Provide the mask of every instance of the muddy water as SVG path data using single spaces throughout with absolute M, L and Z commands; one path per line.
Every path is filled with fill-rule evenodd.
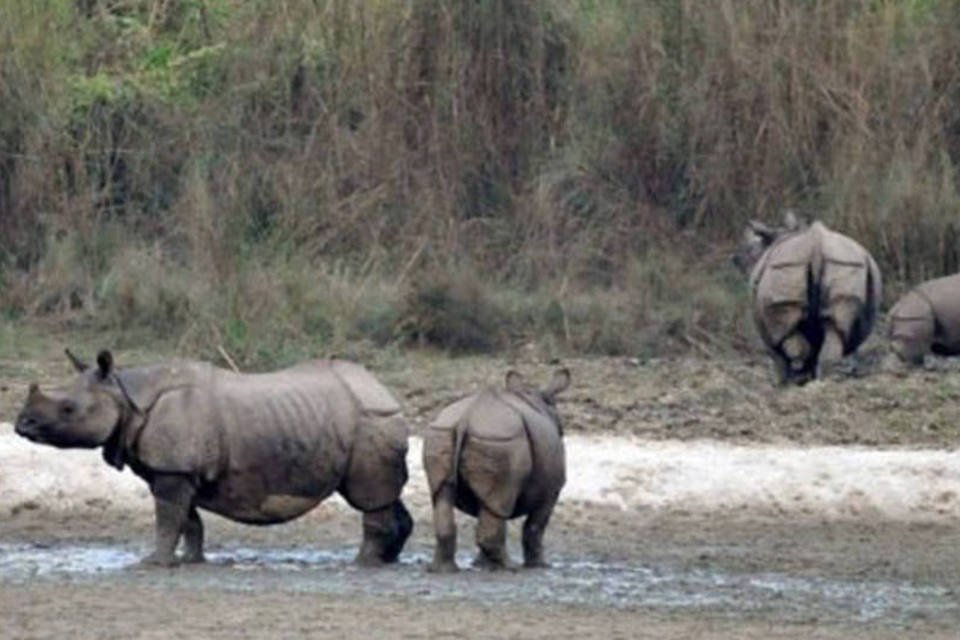
M 12 585 L 45 581 L 77 583 L 157 583 L 200 591 L 257 592 L 277 590 L 353 597 L 410 596 L 425 600 L 469 598 L 489 604 L 563 604 L 603 608 L 705 613 L 735 618 L 744 615 L 772 617 L 782 621 L 804 622 L 869 623 L 897 627 L 918 619 L 939 619 L 960 616 L 960 597 L 947 587 L 915 584 L 904 581 L 857 581 L 799 576 L 773 572 L 738 573 L 707 569 L 680 570 L 664 566 L 603 561 L 584 557 L 558 556 L 548 570 L 493 573 L 467 569 L 449 577 L 426 574 L 427 550 L 406 553 L 400 565 L 378 570 L 361 569 L 350 564 L 355 550 L 348 547 L 320 551 L 291 548 L 228 548 L 209 554 L 208 565 L 172 569 L 139 569 L 135 564 L 141 549 L 111 546 L 2 544 L 0 548 L 0 583 Z M 468 555 L 457 556 L 461 566 L 469 566 Z

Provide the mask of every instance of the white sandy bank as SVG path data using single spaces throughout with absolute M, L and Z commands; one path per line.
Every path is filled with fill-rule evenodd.
M 623 438 L 572 435 L 567 437 L 568 479 L 561 501 L 595 503 L 650 512 L 733 513 L 793 516 L 806 515 L 838 519 L 883 518 L 918 521 L 952 519 L 960 516 L 960 451 L 879 449 L 844 447 L 741 446 L 708 441 L 688 442 L 649 442 Z M 63 450 L 32 444 L 16 436 L 10 424 L 0 424 L 0 516 L 30 503 L 54 509 L 68 509 L 88 504 L 147 510 L 153 509 L 146 485 L 127 470 L 120 474 L 103 462 L 98 451 Z M 420 462 L 421 440 L 412 438 L 409 457 L 411 476 L 406 492 L 414 505 L 426 505 L 426 484 Z

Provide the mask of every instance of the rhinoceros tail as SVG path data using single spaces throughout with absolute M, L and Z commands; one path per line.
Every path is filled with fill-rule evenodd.
M 467 429 L 467 422 L 464 420 L 457 424 L 454 431 L 454 442 L 450 475 L 447 481 L 455 491 L 459 475 L 459 465 L 462 451 Z

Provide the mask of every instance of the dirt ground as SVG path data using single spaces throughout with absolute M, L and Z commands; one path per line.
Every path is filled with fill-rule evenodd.
M 365 571 L 349 564 L 360 534 L 357 514 L 330 502 L 289 525 L 253 528 L 206 515 L 209 565 L 152 571 L 130 567 L 152 545 L 151 505 L 119 506 L 107 496 L 67 504 L 56 497 L 8 505 L 0 515 L 0 637 L 31 638 L 76 637 L 268 637 L 537 638 L 851 638 L 956 637 L 960 618 L 960 525 L 952 514 L 931 519 L 894 519 L 867 510 L 841 517 L 823 512 L 654 509 L 570 500 L 561 503 L 546 535 L 552 569 L 492 575 L 467 568 L 456 576 L 430 576 L 423 570 L 432 550 L 429 509 L 422 494 L 411 501 L 416 528 L 399 566 Z M 876 370 L 864 375 L 854 367 L 839 377 L 797 389 L 774 390 L 764 359 L 704 358 L 646 361 L 621 358 L 564 359 L 576 381 L 560 406 L 570 433 L 644 441 L 696 442 L 706 439 L 747 446 L 857 446 L 866 449 L 953 451 L 960 440 L 960 377 L 948 362 L 911 372 Z M 554 363 L 536 353 L 520 352 L 505 358 L 448 359 L 426 354 L 360 357 L 403 399 L 415 433 L 446 403 L 478 385 L 497 382 L 509 366 L 545 381 Z M 33 360 L 0 360 L 0 421 L 11 421 L 31 379 L 49 382 L 63 379 L 70 373 L 53 350 Z M 460 565 L 469 566 L 473 523 L 460 517 Z M 117 353 L 119 362 L 150 360 L 150 353 Z M 510 528 L 511 552 L 519 556 L 518 525 Z

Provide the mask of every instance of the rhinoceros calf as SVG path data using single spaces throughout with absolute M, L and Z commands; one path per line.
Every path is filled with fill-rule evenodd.
M 776 230 L 753 221 L 748 228 L 745 245 L 736 261 L 744 270 L 751 265 L 750 282 L 754 323 L 775 363 L 779 383 L 795 382 L 801 384 L 819 376 L 822 368 L 855 351 L 868 337 L 874 326 L 881 294 L 881 274 L 872 256 L 857 242 L 816 222 L 802 229 L 790 215 L 787 226 Z
M 412 529 L 412 521 L 399 496 L 407 478 L 406 459 L 408 428 L 392 395 L 363 366 L 343 361 L 313 361 L 274 373 L 238 374 L 201 362 L 183 361 L 116 370 L 110 352 L 100 352 L 96 367 L 88 367 L 67 352 L 80 373 L 69 387 L 45 392 L 31 384 L 26 404 L 16 421 L 16 432 L 32 441 L 60 447 L 101 448 L 106 462 L 120 470 L 126 464 L 150 485 L 156 508 L 156 547 L 143 564 L 174 565 L 177 543 L 183 537 L 186 562 L 203 562 L 203 526 L 197 509 L 205 509 L 240 522 L 256 524 L 282 523 L 302 515 L 336 490 L 363 515 L 363 539 L 357 560 L 361 565 L 395 561 Z
M 905 294 L 890 311 L 888 330 L 892 348 L 901 360 L 911 364 L 922 364 L 925 353 L 933 353 L 939 355 L 960 355 L 960 273 L 924 282 Z
M 455 571 L 456 530 L 453 507 L 478 518 L 475 538 L 480 551 L 474 565 L 493 569 L 511 566 L 505 547 L 506 520 L 526 515 L 522 540 L 525 567 L 545 566 L 542 547 L 543 534 L 565 481 L 565 460 L 561 422 L 555 407 L 555 397 L 569 385 L 570 373 L 563 369 L 556 372 L 550 385 L 544 391 L 525 386 L 520 375 L 511 371 L 506 375 L 506 389 L 488 389 L 460 400 L 444 409 L 430 426 L 424 439 L 423 458 L 432 498 L 437 545 L 430 570 L 437 572 Z

